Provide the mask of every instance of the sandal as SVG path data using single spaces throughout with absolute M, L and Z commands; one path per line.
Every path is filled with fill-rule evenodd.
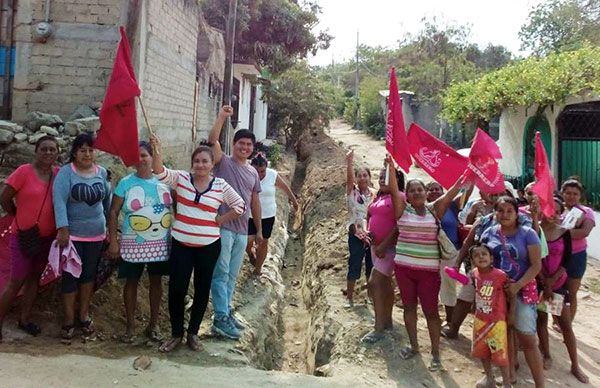
M 154 342 L 158 342 L 162 340 L 163 339 L 159 331 L 155 328 L 147 327 L 144 332 L 144 333 L 148 339 Z
M 75 326 L 72 324 L 68 325 L 63 325 L 61 328 L 61 338 L 64 340 L 70 340 L 74 337 L 75 331 Z
M 160 352 L 167 353 L 172 351 L 176 349 L 182 342 L 182 338 L 180 337 L 173 337 L 168 340 L 162 343 L 159 349 Z
M 135 335 L 131 334 L 124 334 L 119 337 L 120 342 L 121 342 L 125 344 L 133 344 L 135 341 Z
M 373 344 L 379 341 L 384 338 L 384 334 L 378 332 L 373 330 L 368 333 L 361 338 L 361 342 L 369 344 Z
M 30 322 L 23 324 L 20 320 L 18 323 L 19 330 L 20 329 L 29 334 L 35 337 L 36 336 L 41 333 L 41 328 L 37 325 L 34 323 Z
M 199 340 L 199 336 L 192 334 L 188 334 L 186 343 L 189 348 L 194 351 L 199 351 L 203 350 L 203 347 Z
M 431 361 L 429 366 L 428 369 L 430 372 L 443 371 L 444 369 L 442 365 L 441 360 L 437 358 L 433 358 Z
M 84 336 L 90 336 L 95 333 L 95 329 L 93 321 L 90 317 L 88 319 L 84 321 L 80 321 L 81 330 Z
M 418 351 L 415 351 L 412 347 L 408 346 L 407 346 L 403 348 L 401 348 L 399 353 L 400 357 L 404 360 L 408 360 L 408 359 L 412 358 L 418 354 Z

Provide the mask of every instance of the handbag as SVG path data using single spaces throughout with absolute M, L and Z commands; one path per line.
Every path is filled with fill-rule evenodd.
M 454 244 L 449 238 L 441 226 L 441 223 L 434 211 L 429 205 L 427 208 L 434 218 L 436 222 L 438 229 L 437 238 L 441 259 L 446 260 L 453 260 L 457 259 L 459 253 Z
M 31 227 L 27 229 L 21 229 L 18 224 L 16 216 L 15 221 L 17 225 L 17 237 L 19 248 L 24 255 L 29 258 L 33 258 L 41 253 L 41 236 L 39 226 L 39 220 L 47 199 L 50 188 L 53 180 L 54 175 L 52 172 L 43 201 L 37 216 L 36 223 Z

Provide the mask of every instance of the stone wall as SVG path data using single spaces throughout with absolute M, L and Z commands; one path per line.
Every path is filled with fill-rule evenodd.
M 67 118 L 78 104 L 99 106 L 103 96 L 110 73 L 116 45 L 119 37 L 117 27 L 121 20 L 124 0 L 51 0 L 49 15 L 54 32 L 46 42 L 36 42 L 32 33 L 34 26 L 45 18 L 45 1 L 33 0 L 19 0 L 17 8 L 15 24 L 16 66 L 13 94 L 13 120 L 22 121 L 31 110 L 49 111 Z
M 197 0 L 50 0 L 50 23 L 55 31 L 45 43 L 35 41 L 32 32 L 35 25 L 45 17 L 45 0 L 19 0 L 15 19 L 16 65 L 13 94 L 13 121 L 24 122 L 31 111 L 40 111 L 60 115 L 66 122 L 78 106 L 100 107 L 110 75 L 116 47 L 119 39 L 118 26 L 125 25 L 131 43 L 133 64 L 142 92 L 142 96 L 152 129 L 162 138 L 168 158 L 178 167 L 186 166 L 195 141 L 206 137 L 220 107 L 224 61 L 224 48 L 222 32 L 206 26 Z M 146 126 L 140 109 L 138 109 L 138 121 L 143 139 L 147 136 Z M 198 94 L 194 93 L 198 79 Z

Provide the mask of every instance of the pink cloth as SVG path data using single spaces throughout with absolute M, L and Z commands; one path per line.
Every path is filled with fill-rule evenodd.
M 586 250 L 587 246 L 587 238 L 581 239 L 572 239 L 572 253 L 575 254 Z M 593 210 L 585 206 L 581 205 L 577 205 L 576 207 L 583 211 L 585 219 L 589 219 L 595 224 L 595 218 Z
M 375 249 L 371 245 L 371 256 L 373 268 L 382 274 L 386 276 L 391 277 L 394 271 L 394 263 L 395 251 L 393 247 L 387 250 L 383 258 L 379 258 L 375 253 Z
M 82 263 L 80 258 L 72 241 L 70 239 L 68 246 L 62 249 L 58 246 L 58 242 L 55 240 L 51 246 L 48 258 L 48 264 L 43 277 L 48 279 L 52 277 L 57 278 L 61 276 L 63 272 L 67 272 L 77 279 L 81 275 L 82 269 Z
M 547 242 L 549 254 L 542 261 L 542 273 L 547 277 L 551 277 L 560 269 L 562 262 L 564 251 L 564 241 L 563 237 L 556 240 Z M 566 270 L 561 276 L 555 283 L 552 290 L 557 290 L 561 288 L 566 282 L 568 276 Z
M 16 192 L 15 199 L 17 210 L 16 220 L 12 227 L 16 231 L 16 222 L 22 231 L 28 229 L 35 225 L 39 213 L 40 215 L 38 225 L 40 229 L 40 235 L 43 237 L 53 236 L 56 232 L 53 204 L 52 195 L 52 187 L 49 188 L 45 203 L 44 200 L 49 183 L 40 180 L 31 164 L 25 164 L 20 166 L 6 179 L 5 183 L 13 188 Z M 52 170 L 55 175 L 58 170 L 58 166 Z M 43 205 L 43 208 L 40 214 L 40 209 Z

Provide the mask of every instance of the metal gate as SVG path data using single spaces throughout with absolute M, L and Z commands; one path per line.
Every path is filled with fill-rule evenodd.
M 13 35 L 14 21 L 14 0 L 0 0 L 0 78 L 1 82 L 0 95 L 0 119 L 10 119 L 12 110 L 11 101 L 12 84 L 14 75 L 15 59 L 15 51 Z
M 557 124 L 559 139 L 559 177 L 562 182 L 570 176 L 579 176 L 586 189 L 586 196 L 588 203 L 600 210 L 600 101 L 579 104 L 569 105 L 560 113 L 557 119 Z

